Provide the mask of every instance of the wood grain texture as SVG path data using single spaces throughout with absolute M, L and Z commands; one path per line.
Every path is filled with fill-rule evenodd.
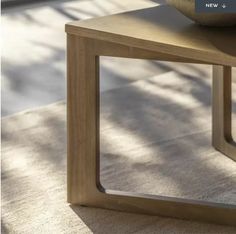
M 221 152 L 236 161 L 236 144 L 233 139 L 232 134 L 232 75 L 232 71 L 231 67 L 217 66 L 213 66 L 213 89 L 212 102 L 212 116 L 213 120 L 212 127 L 212 143 L 215 148 Z
M 213 104 L 213 130 L 213 144 L 222 150 L 231 158 L 235 158 L 235 148 L 232 144 L 226 145 L 224 139 L 228 142 L 231 126 L 231 94 L 230 85 L 231 79 L 230 66 L 236 65 L 236 53 L 234 46 L 236 35 L 235 29 L 206 29 L 196 26 L 175 10 L 167 6 L 159 6 L 152 8 L 146 9 L 67 24 L 66 29 L 68 36 L 68 167 L 68 199 L 70 203 L 125 211 L 154 214 L 179 218 L 199 220 L 234 225 L 236 218 L 236 206 L 209 202 L 203 202 L 192 200 L 108 190 L 101 186 L 99 176 L 99 75 L 99 56 L 111 56 L 133 58 L 154 59 L 184 62 L 193 62 L 226 65 L 214 67 Z
M 231 225 L 235 224 L 236 214 L 236 206 L 209 202 L 203 202 L 192 200 L 141 194 L 127 192 L 107 190 L 101 186 L 99 178 L 99 98 L 98 56 L 97 51 L 100 48 L 99 41 L 88 38 L 79 37 L 76 35 L 68 35 L 68 131 L 68 201 L 73 204 L 77 204 L 124 211 L 152 214 L 160 215 L 179 218 L 199 220 Z M 111 51 L 118 51 L 119 45 Z
M 186 58 L 198 60 L 210 64 L 220 64 L 228 66 L 236 66 L 236 50 L 235 46 L 236 36 L 236 31 L 235 27 L 227 28 L 206 28 L 198 26 L 194 24 L 175 9 L 165 5 L 108 16 L 82 21 L 76 21 L 66 25 L 66 32 L 80 36 L 98 39 L 130 46 L 131 45 L 138 48 L 179 56 Z
M 68 89 L 67 105 L 68 145 L 68 201 L 71 203 L 82 203 L 96 193 L 97 173 L 97 168 L 96 157 L 99 151 L 98 148 L 98 107 L 99 98 L 98 75 L 98 60 L 93 53 L 93 45 L 89 39 L 79 38 L 72 35 L 68 35 L 67 61 L 68 67 L 67 69 L 68 73 L 67 85 Z
M 195 59 L 185 58 L 181 56 L 177 55 L 163 53 L 140 48 L 130 45 L 129 46 L 120 44 L 121 43 L 114 43 L 103 40 L 95 40 L 94 43 L 94 52 L 96 55 L 103 56 L 117 57 L 124 58 L 129 58 L 144 59 L 153 60 L 166 61 L 177 62 L 194 63 L 198 63 L 205 64 L 205 62 Z

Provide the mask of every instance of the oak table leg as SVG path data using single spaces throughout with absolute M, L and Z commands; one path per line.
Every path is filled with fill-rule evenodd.
M 68 202 L 72 204 L 90 206 L 131 212 L 142 213 L 172 217 L 212 222 L 231 225 L 235 224 L 236 216 L 236 206 L 218 203 L 176 198 L 142 194 L 127 192 L 107 190 L 100 185 L 99 174 L 99 78 L 99 55 L 103 55 L 105 49 L 102 48 L 103 43 L 99 41 L 68 34 L 67 41 L 68 45 L 67 52 L 67 84 L 68 90 L 67 103 L 68 159 L 68 179 L 67 183 L 68 187 Z M 128 46 L 124 51 L 123 55 L 128 56 L 140 56 L 133 51 L 140 51 Z M 116 54 L 122 48 L 117 44 L 114 43 L 112 53 Z M 160 55 L 167 58 L 169 55 Z M 151 53 L 145 54 L 149 57 Z
M 216 149 L 236 161 L 236 144 L 233 140 L 232 133 L 232 75 L 231 77 L 232 68 L 223 66 L 213 65 L 213 79 L 212 102 L 212 144 Z
M 99 164 L 97 163 L 98 159 L 98 133 L 99 129 L 97 128 L 99 119 L 98 118 L 99 88 L 98 84 L 99 80 L 98 73 L 98 58 L 93 53 L 93 45 L 89 39 L 81 38 L 72 35 L 68 35 L 67 40 L 67 77 L 68 75 L 67 84 L 68 89 L 67 96 L 67 117 L 68 139 L 68 188 L 68 202 L 82 204 L 96 194 L 97 188 L 96 184 L 98 180 L 97 168 Z

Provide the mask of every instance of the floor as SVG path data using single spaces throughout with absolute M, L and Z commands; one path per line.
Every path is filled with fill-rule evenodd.
M 127 191 L 217 202 L 236 205 L 236 165 L 232 160 L 218 152 L 211 147 L 210 104 L 210 79 L 187 77 L 180 75 L 173 76 L 169 74 L 166 80 L 159 76 L 144 80 L 134 82 L 118 89 L 102 92 L 100 153 L 100 178 L 102 186 L 108 189 Z M 58 234 L 134 234 L 236 234 L 236 227 L 224 226 L 166 218 L 157 216 L 135 214 L 71 205 L 66 202 L 66 108 L 65 101 L 6 117 L 2 122 L 2 234 L 43 234 L 47 233 Z M 236 92 L 236 84 L 232 89 Z M 176 84 L 182 85 L 176 89 Z
M 74 20 L 84 19 L 145 7 L 156 5 L 156 3 L 145 0 L 134 1 L 130 0 L 126 0 L 121 2 L 116 0 L 99 0 L 95 1 L 91 0 L 77 0 L 73 1 L 54 1 L 33 5 L 29 5 L 25 7 L 18 7 L 11 9 L 3 10 L 2 22 L 3 28 L 3 41 L 4 47 L 2 51 L 2 73 L 3 77 L 2 82 L 2 97 L 3 101 L 2 106 L 2 115 L 6 116 L 29 108 L 33 108 L 65 99 L 65 58 L 66 36 L 64 29 L 65 23 Z M 162 69 L 155 65 L 144 61 L 130 62 L 118 60 L 114 62 L 107 58 L 102 65 L 102 90 L 109 89 L 125 84 L 131 81 L 150 76 L 157 73 L 161 73 Z M 126 74 L 126 67 L 129 67 L 130 73 Z

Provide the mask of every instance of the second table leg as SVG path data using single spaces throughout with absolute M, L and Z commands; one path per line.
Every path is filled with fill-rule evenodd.
M 213 68 L 213 76 L 212 99 L 212 144 L 216 149 L 232 159 L 236 161 L 236 144 L 233 139 L 232 134 L 232 77 L 231 73 L 233 68 L 224 66 L 214 65 Z

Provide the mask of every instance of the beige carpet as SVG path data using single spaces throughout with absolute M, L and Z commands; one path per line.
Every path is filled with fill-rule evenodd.
M 211 146 L 210 138 L 211 104 L 210 99 L 211 85 L 210 80 L 203 78 L 186 76 L 178 73 L 167 73 L 169 74 L 136 82 L 119 89 L 108 91 L 102 94 L 101 123 L 101 179 L 104 186 L 108 188 L 142 192 L 223 202 L 236 204 L 236 163 L 217 152 Z M 2 233 L 99 233 L 103 234 L 148 233 L 213 233 L 236 233 L 236 228 L 231 227 L 150 216 L 133 214 L 83 207 L 72 207 L 66 203 L 66 134 L 65 103 L 59 103 L 18 114 L 2 119 Z M 234 98 L 234 108 L 236 103 Z

